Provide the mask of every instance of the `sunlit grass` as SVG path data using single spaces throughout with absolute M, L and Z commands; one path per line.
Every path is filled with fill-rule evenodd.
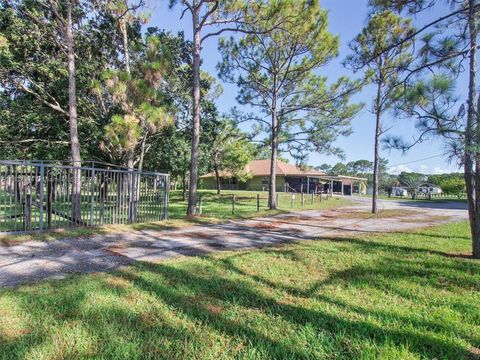
M 199 200 L 201 198 L 203 216 L 215 218 L 227 219 L 232 218 L 244 218 L 267 215 L 272 212 L 268 210 L 268 192 L 242 191 L 232 191 L 224 190 L 218 195 L 213 190 L 199 190 Z M 351 203 L 347 198 L 339 197 L 328 198 L 324 194 L 321 199 L 319 195 L 304 194 L 302 203 L 302 198 L 301 194 L 295 194 L 292 198 L 292 194 L 286 193 L 279 193 L 276 197 L 277 201 L 278 212 L 286 212 L 295 210 L 320 209 L 328 209 L 348 205 Z M 170 201 L 169 212 L 170 218 L 181 218 L 185 216 L 187 205 L 187 201 L 182 199 L 182 195 L 180 191 L 172 191 L 170 195 Z M 259 211 L 257 211 L 257 195 L 259 198 Z M 235 207 L 233 207 L 233 198 L 235 194 Z
M 475 359 L 480 345 L 480 262 L 464 257 L 470 250 L 469 230 L 466 222 L 419 230 L 413 233 L 382 234 L 364 237 L 322 239 L 251 251 L 227 252 L 209 256 L 167 261 L 157 264 L 140 263 L 110 274 L 75 275 L 65 279 L 0 291 L 0 359 L 58 359 L 69 358 L 138 359 L 153 358 L 176 359 L 224 359 L 229 358 L 270 359 Z

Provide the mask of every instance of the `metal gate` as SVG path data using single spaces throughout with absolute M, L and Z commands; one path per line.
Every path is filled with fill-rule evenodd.
M 0 232 L 39 230 L 77 226 L 94 226 L 106 224 L 119 224 L 158 221 L 168 218 L 168 201 L 169 175 L 153 172 L 99 168 L 95 167 L 77 167 L 30 161 L 12 161 L 0 160 Z

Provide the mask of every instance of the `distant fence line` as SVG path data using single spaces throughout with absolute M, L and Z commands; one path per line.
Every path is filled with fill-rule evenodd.
M 40 230 L 78 226 L 94 226 L 106 224 L 119 224 L 162 220 L 168 218 L 168 202 L 169 174 L 132 170 L 111 169 L 98 167 L 73 166 L 61 165 L 39 161 L 20 161 L 0 160 L 0 232 Z
M 258 212 L 268 209 L 269 205 L 268 200 L 268 196 L 241 194 L 221 194 L 212 199 L 207 196 L 201 195 L 197 196 L 196 208 L 196 212 L 201 215 L 227 215 L 246 214 Z M 312 193 L 308 194 L 304 193 L 277 193 L 276 198 L 277 209 L 291 209 L 309 207 L 316 204 L 321 204 L 323 198 L 323 201 L 331 199 L 334 195 L 331 193 Z

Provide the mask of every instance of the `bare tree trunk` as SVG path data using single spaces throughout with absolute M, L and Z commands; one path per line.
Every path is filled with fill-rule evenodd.
M 142 171 L 143 167 L 143 164 L 146 151 L 146 146 L 147 134 L 145 134 L 142 138 L 141 145 L 139 162 L 138 167 L 139 171 Z
M 273 210 L 277 208 L 276 197 L 276 166 L 277 162 L 278 140 L 278 121 L 275 107 L 273 107 L 272 115 L 271 146 L 271 159 L 270 168 L 269 191 L 269 195 L 268 199 L 269 209 Z
M 378 213 L 378 205 L 379 183 L 379 145 L 381 133 L 381 82 L 377 86 L 377 91 L 375 108 L 376 122 L 375 132 L 374 147 L 374 158 L 373 181 L 372 206 L 372 213 Z
M 131 73 L 130 68 L 130 55 L 129 53 L 128 42 L 127 25 L 125 20 L 123 17 L 119 19 L 119 28 L 122 36 L 122 40 L 124 53 L 125 71 L 129 74 Z M 125 5 L 128 10 L 128 3 L 129 2 L 125 1 Z
M 198 173 L 199 151 L 200 129 L 200 77 L 201 42 L 200 33 L 199 15 L 200 7 L 194 4 L 194 11 L 192 12 L 193 24 L 193 32 L 194 36 L 193 43 L 194 48 L 192 69 L 193 75 L 193 117 L 191 154 L 190 175 L 189 195 L 187 211 L 187 216 L 194 216 L 196 212 L 196 201 L 197 191 Z
M 127 193 L 131 195 L 128 204 L 128 222 L 134 222 L 136 217 L 136 195 L 137 191 L 134 188 L 135 175 L 133 172 L 135 156 L 134 147 L 132 147 L 127 150 L 127 163 L 128 175 L 126 181 Z M 122 38 L 122 43 L 123 47 L 124 57 L 125 72 L 129 75 L 131 74 L 130 63 L 130 57 L 128 39 L 127 26 L 126 21 L 123 17 L 119 19 L 119 28 Z M 124 2 L 128 9 L 128 2 L 125 0 Z
M 74 40 L 73 33 L 72 10 L 72 4 L 70 0 L 67 0 L 66 4 L 67 16 L 67 22 L 65 32 L 65 39 L 67 47 L 68 84 L 69 106 L 69 127 L 72 157 L 73 167 L 80 167 L 81 165 L 80 147 L 78 138 L 77 117 L 76 87 L 75 70 L 75 63 Z M 74 169 L 73 173 L 72 200 L 72 221 L 77 224 L 81 218 L 81 178 L 80 169 Z
M 480 154 L 476 149 L 480 139 L 480 130 L 478 122 L 475 122 L 475 109 L 477 65 L 477 43 L 478 29 L 475 23 L 475 0 L 469 0 L 469 27 L 470 43 L 469 66 L 469 80 L 468 99 L 467 122 L 465 136 L 465 156 L 464 173 L 466 185 L 467 199 L 472 241 L 472 254 L 474 258 L 480 258 L 480 215 L 479 211 L 480 175 L 479 171 L 480 161 Z
M 215 173 L 216 183 L 217 194 L 220 194 L 221 192 L 221 188 L 219 172 L 218 167 L 215 161 L 214 169 Z

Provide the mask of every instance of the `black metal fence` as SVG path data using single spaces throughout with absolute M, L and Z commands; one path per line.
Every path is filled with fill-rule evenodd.
M 168 202 L 169 174 L 133 170 L 124 170 L 90 167 L 76 167 L 39 162 L 13 161 L 0 160 L 0 232 L 39 230 L 77 226 L 94 226 L 106 224 L 118 224 L 156 221 L 168 218 Z

